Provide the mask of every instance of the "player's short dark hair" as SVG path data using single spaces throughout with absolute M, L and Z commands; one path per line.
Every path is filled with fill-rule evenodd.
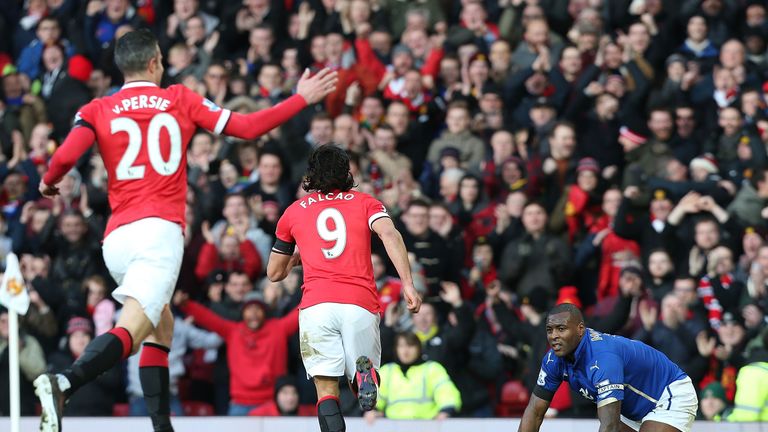
M 152 32 L 147 29 L 141 29 L 129 32 L 116 41 L 114 53 L 114 62 L 123 74 L 139 73 L 145 71 L 150 60 L 157 56 L 158 48 L 158 41 Z
M 303 189 L 308 192 L 313 190 L 322 193 L 328 193 L 334 191 L 348 191 L 354 187 L 354 181 L 350 169 L 350 162 L 349 157 L 346 151 L 334 144 L 326 144 L 315 149 L 309 158 L 307 172 L 302 185 Z
M 562 303 L 554 306 L 549 312 L 547 317 L 562 313 L 569 313 L 570 318 L 574 319 L 576 323 L 583 323 L 584 319 L 583 315 L 581 311 L 578 307 L 573 304 L 569 303 Z

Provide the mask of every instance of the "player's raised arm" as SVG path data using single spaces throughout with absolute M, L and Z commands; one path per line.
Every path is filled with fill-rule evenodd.
M 43 196 L 52 197 L 58 194 L 58 189 L 56 186 L 64 176 L 68 172 L 74 167 L 78 160 L 91 146 L 94 142 L 96 138 L 95 134 L 91 126 L 82 124 L 82 120 L 78 119 L 74 127 L 67 136 L 63 143 L 55 152 L 52 158 L 47 172 L 41 181 L 39 189 Z
M 550 405 L 550 401 L 539 397 L 534 394 L 532 394 L 519 425 L 518 432 L 538 432 L 542 423 L 546 412 Z
M 403 290 L 409 310 L 414 313 L 418 312 L 422 302 L 421 298 L 413 285 L 413 282 L 406 248 L 401 235 L 389 217 L 382 217 L 377 219 L 372 223 L 371 228 L 381 239 L 385 247 L 387 253 L 394 265 L 403 284 Z
M 223 134 L 245 139 L 254 139 L 279 126 L 297 114 L 307 106 L 322 101 L 326 96 L 335 91 L 338 80 L 338 73 L 326 68 L 311 77 L 308 68 L 303 74 L 297 85 L 297 94 L 282 102 L 270 108 L 246 115 L 233 112 L 229 113 L 229 118 L 224 118 L 226 125 L 223 129 Z

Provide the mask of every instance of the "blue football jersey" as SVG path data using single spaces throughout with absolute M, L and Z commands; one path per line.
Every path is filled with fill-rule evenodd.
M 641 421 L 647 414 L 655 409 L 660 398 L 665 392 L 669 392 L 668 385 L 673 382 L 685 378 L 686 374 L 662 353 L 644 343 L 618 336 L 604 334 L 588 328 L 574 353 L 574 362 L 558 357 L 550 349 L 543 359 L 536 385 L 545 392 L 537 392 L 551 394 L 557 390 L 562 381 L 567 381 L 572 389 L 579 392 L 582 396 L 597 403 L 598 407 L 617 401 L 622 401 L 621 414 L 632 420 Z

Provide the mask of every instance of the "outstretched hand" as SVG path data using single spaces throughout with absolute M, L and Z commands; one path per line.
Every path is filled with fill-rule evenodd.
M 327 68 L 326 67 L 310 78 L 310 70 L 306 68 L 297 85 L 297 93 L 303 97 L 309 105 L 322 101 L 326 96 L 335 91 L 338 81 L 338 73 Z

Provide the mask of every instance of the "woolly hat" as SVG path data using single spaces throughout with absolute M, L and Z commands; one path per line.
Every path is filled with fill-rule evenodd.
M 243 303 L 243 309 L 253 304 L 257 304 L 261 306 L 265 310 L 268 308 L 264 300 L 264 297 L 262 293 L 258 291 L 251 291 L 244 296 Z
M 710 154 L 706 154 L 695 158 L 691 161 L 689 165 L 691 170 L 699 168 L 703 169 L 712 174 L 715 174 L 719 172 L 719 170 L 716 159 Z
M 570 303 L 579 308 L 583 307 L 581 301 L 578 296 L 578 289 L 574 286 L 563 286 L 559 291 L 559 295 L 556 304 Z
M 647 140 L 647 138 L 632 130 L 626 126 L 622 126 L 619 132 L 620 136 L 638 145 L 644 144 Z
M 577 167 L 577 173 L 580 173 L 584 171 L 590 171 L 594 173 L 599 175 L 600 169 L 598 162 L 594 158 L 586 157 L 579 160 Z
M 82 331 L 88 334 L 93 335 L 93 327 L 89 319 L 81 317 L 72 317 L 68 322 L 66 332 L 67 335 L 70 335 L 78 331 Z
M 80 81 L 84 83 L 88 81 L 93 70 L 93 66 L 90 60 L 88 60 L 85 56 L 79 55 L 75 55 L 69 59 L 68 66 L 68 72 L 69 76 Z

